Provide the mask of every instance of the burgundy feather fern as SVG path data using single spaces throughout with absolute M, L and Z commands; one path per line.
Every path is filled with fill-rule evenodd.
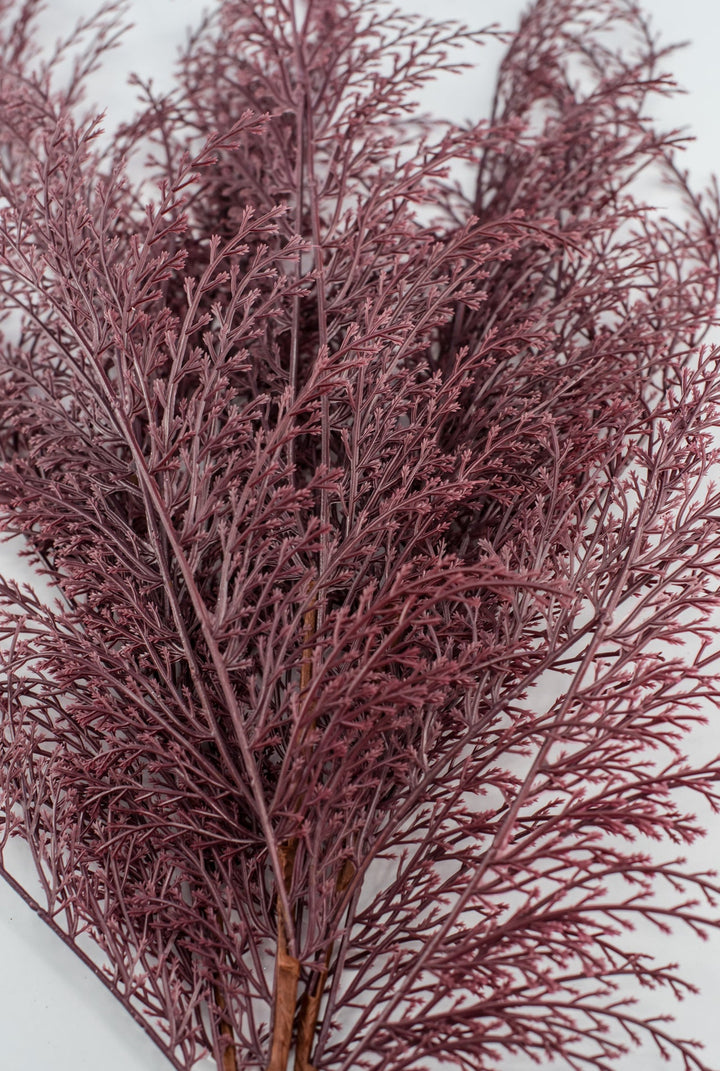
M 187 45 L 172 94 L 159 99 L 145 86 L 143 114 L 101 150 L 97 124 L 78 113 L 82 81 L 115 38 L 120 11 L 107 7 L 68 79 L 29 48 L 37 2 L 4 0 L 0 60 L 0 381 L 0 499 L 6 532 L 18 535 L 59 595 L 54 607 L 8 580 L 2 582 L 2 847 L 21 837 L 35 862 L 39 891 L 23 887 L 0 854 L 1 873 L 100 977 L 181 1071 L 210 1051 L 221 1071 L 338 1071 L 518 1067 L 525 1058 L 603 1071 L 644 1034 L 689 1071 L 707 1068 L 695 1046 L 631 1005 L 628 982 L 681 994 L 690 986 L 624 936 L 635 919 L 699 930 L 718 923 L 716 879 L 638 847 L 638 837 L 689 844 L 700 826 L 683 808 L 690 792 L 718 807 L 720 759 L 697 768 L 684 757 L 683 736 L 716 691 L 720 494 L 709 484 L 720 391 L 717 350 L 700 344 L 717 317 L 720 253 L 718 196 L 693 193 L 674 161 L 675 135 L 658 132 L 646 117 L 649 96 L 671 92 L 660 52 L 635 5 L 621 0 L 537 0 L 507 45 L 490 120 L 465 128 L 430 121 L 412 107 L 415 92 L 484 35 L 401 15 L 371 0 L 225 0 Z M 640 174 L 661 176 L 685 198 L 678 220 L 663 218 L 640 199 Z

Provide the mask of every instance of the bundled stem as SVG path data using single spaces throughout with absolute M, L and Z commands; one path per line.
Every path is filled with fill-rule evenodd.
M 287 935 L 288 929 L 282 907 L 278 901 L 277 910 L 277 939 L 275 988 L 273 1007 L 273 1028 L 270 1058 L 267 1071 L 285 1071 L 291 1050 L 296 1008 L 300 968 L 298 959 L 289 955 Z M 306 610 L 303 621 L 303 641 L 300 680 L 300 692 L 305 695 L 312 678 L 312 656 L 317 617 L 316 607 L 314 603 Z M 293 870 L 299 841 L 294 837 L 281 849 L 284 868 L 285 886 L 290 900 Z M 300 738 L 299 747 L 304 746 L 304 740 Z
M 311 0 L 224 0 L 189 43 L 167 98 L 140 84 L 144 110 L 101 151 L 96 126 L 75 114 L 83 76 L 117 35 L 118 9 L 107 7 L 76 66 L 36 57 L 31 46 L 36 2 L 0 4 L 0 505 L 4 524 L 59 595 L 54 605 L 7 579 L 0 581 L 0 651 L 6 693 L 0 720 L 0 872 L 103 980 L 180 1071 L 212 1052 L 221 1071 L 356 1071 L 410 1071 L 413 1067 L 518 1068 L 549 1062 L 606 1071 L 643 1036 L 687 1071 L 710 1071 L 696 1044 L 632 1005 L 634 986 L 681 996 L 693 986 L 630 939 L 635 921 L 702 932 L 717 925 L 718 880 L 674 857 L 702 833 L 688 799 L 719 808 L 720 758 L 691 762 L 683 741 L 717 690 L 720 497 L 715 487 L 720 352 L 702 342 L 718 320 L 720 205 L 716 187 L 698 195 L 678 164 L 679 137 L 650 123 L 651 99 L 672 91 L 662 50 L 636 6 L 624 0 L 536 0 L 507 44 L 489 120 L 458 127 L 419 114 L 413 99 L 440 71 L 457 73 L 488 34 L 405 15 L 375 0 Z M 668 181 L 685 207 L 669 219 L 646 204 L 638 181 L 644 175 Z M 8 840 L 24 840 L 43 892 L 35 898 L 9 870 Z M 127 177 L 144 160 L 141 186 Z

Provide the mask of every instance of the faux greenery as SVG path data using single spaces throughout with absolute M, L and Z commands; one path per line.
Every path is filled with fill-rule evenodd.
M 38 890 L 23 886 L 0 854 L 0 872 L 102 979 L 180 1071 L 209 1051 L 222 1071 L 408 1071 L 444 1066 L 461 1071 L 520 1068 L 529 1060 L 604 1071 L 644 1034 L 688 1071 L 708 1068 L 696 1046 L 630 1003 L 631 982 L 683 995 L 692 985 L 633 945 L 633 920 L 700 931 L 718 924 L 716 877 L 691 871 L 678 856 L 701 832 L 688 797 L 718 805 L 719 759 L 696 766 L 684 756 L 684 735 L 718 694 L 716 674 L 720 497 L 711 483 L 720 385 L 717 349 L 701 344 L 717 318 L 720 243 L 717 194 L 692 191 L 675 158 L 677 136 L 652 125 L 652 96 L 672 92 L 664 53 L 630 0 L 536 0 L 507 42 L 491 116 L 470 126 L 450 125 L 419 114 L 414 94 L 442 70 L 462 70 L 465 48 L 487 35 L 411 17 L 374 0 L 224 0 L 189 41 L 167 97 L 140 82 L 141 114 L 102 143 L 80 100 L 83 80 L 114 41 L 124 13 L 113 4 L 48 60 L 31 48 L 39 3 L 1 0 L 0 56 L 0 498 L 3 522 L 58 593 L 53 607 L 9 580 L 2 581 L 1 846 L 22 837 L 36 865 Z M 662 178 L 684 199 L 672 219 L 642 202 L 639 176 Z

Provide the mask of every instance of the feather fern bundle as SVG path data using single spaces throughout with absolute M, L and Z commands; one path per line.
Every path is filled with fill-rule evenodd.
M 681 806 L 689 791 L 718 806 L 719 759 L 697 768 L 684 757 L 682 736 L 714 697 L 720 495 L 703 481 L 712 466 L 720 385 L 717 350 L 700 344 L 717 317 L 720 243 L 717 194 L 696 195 L 674 161 L 675 141 L 645 119 L 649 95 L 671 91 L 660 51 L 635 5 L 607 0 L 537 0 L 507 44 L 490 119 L 464 128 L 427 119 L 412 104 L 416 91 L 486 35 L 406 16 L 370 0 L 224 0 L 188 44 L 168 97 L 143 86 L 143 113 L 101 149 L 97 123 L 78 113 L 82 81 L 114 40 L 122 12 L 112 5 L 89 27 L 95 35 L 66 78 L 29 48 L 38 4 L 4 2 L 0 59 L 0 429 L 2 518 L 59 593 L 54 607 L 6 579 L 0 583 L 3 679 L 0 871 L 110 988 L 180 1071 L 210 1052 L 221 1071 L 338 1071 L 518 1067 L 524 1058 L 604 1071 L 643 1033 L 689 1070 L 707 1068 L 695 1046 L 631 1007 L 626 980 L 682 994 L 688 983 L 627 945 L 623 932 L 637 918 L 696 929 L 716 924 L 717 881 L 637 848 L 637 836 L 691 843 L 700 826 Z M 640 173 L 663 175 L 686 199 L 681 220 L 662 219 L 637 194 Z M 38 894 L 11 873 L 5 847 L 21 837 L 37 868 Z

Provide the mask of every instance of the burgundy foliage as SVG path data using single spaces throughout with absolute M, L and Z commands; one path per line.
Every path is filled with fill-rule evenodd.
M 0 63 L 1 518 L 59 593 L 54 607 L 9 580 L 2 581 L 2 846 L 22 837 L 37 869 L 38 889 L 23 886 L 0 853 L 1 873 L 96 972 L 181 1071 L 209 1050 L 222 1071 L 329 1071 L 520 1068 L 535 1060 L 600 1071 L 645 1036 L 689 1071 L 707 1068 L 698 1047 L 632 1000 L 633 982 L 681 995 L 690 988 L 664 960 L 641 954 L 628 931 L 636 920 L 697 931 L 718 923 L 716 879 L 682 864 L 682 847 L 701 833 L 689 797 L 719 805 L 720 759 L 699 768 L 684 757 L 683 738 L 716 691 L 720 495 L 709 482 L 720 389 L 717 350 L 700 344 L 717 317 L 720 246 L 717 196 L 694 194 L 675 161 L 676 139 L 648 120 L 654 95 L 671 92 L 663 54 L 633 4 L 608 0 L 538 0 L 508 42 L 490 120 L 462 127 L 425 118 L 412 103 L 417 90 L 486 36 L 409 17 L 369 0 L 225 0 L 189 43 L 168 97 L 141 85 L 142 114 L 104 144 L 80 103 L 83 79 L 113 41 L 122 12 L 113 6 L 50 61 L 30 48 L 37 3 L 3 0 Z M 666 181 L 684 201 L 674 220 L 643 204 L 639 175 Z

